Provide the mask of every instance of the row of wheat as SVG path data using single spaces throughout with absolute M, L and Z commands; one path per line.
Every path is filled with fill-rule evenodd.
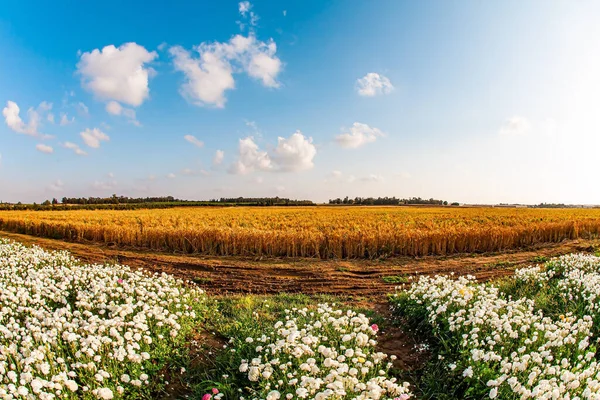
M 38 212 L 32 211 L 0 211 L 0 229 L 8 231 L 75 241 L 91 241 L 163 251 L 213 255 L 336 258 L 367 258 L 402 255 L 415 256 L 497 251 L 529 246 L 537 243 L 556 242 L 568 239 L 595 237 L 600 233 L 600 210 L 564 209 L 560 210 L 473 208 L 343 207 L 304 207 L 300 208 L 225 208 L 221 209 L 189 208 L 159 210 Z

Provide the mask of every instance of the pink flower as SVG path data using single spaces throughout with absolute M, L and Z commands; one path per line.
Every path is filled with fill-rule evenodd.
M 372 326 L 371 324 L 371 327 L 374 332 L 378 332 L 379 329 L 377 324 L 373 324 Z
M 213 388 L 212 391 L 212 393 L 216 395 L 217 393 L 218 395 L 219 391 L 217 388 Z
M 121 284 L 123 283 L 123 279 L 118 279 L 118 283 Z
M 202 398 L 202 400 L 210 400 L 212 396 L 211 395 L 207 393 L 208 394 L 204 394 Z

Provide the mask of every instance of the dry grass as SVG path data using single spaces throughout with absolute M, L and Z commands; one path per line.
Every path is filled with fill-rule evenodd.
M 222 255 L 334 258 L 368 258 L 399 255 L 415 256 L 498 251 L 519 248 L 539 243 L 560 241 L 570 239 L 596 237 L 600 230 L 600 209 L 511 209 L 487 208 L 354 207 L 321 207 L 243 208 L 181 208 L 150 210 L 113 211 L 109 210 L 95 211 L 81 210 L 64 212 L 50 211 L 0 211 L 0 229 L 40 236 L 80 241 L 85 240 L 151 249 L 159 251 Z

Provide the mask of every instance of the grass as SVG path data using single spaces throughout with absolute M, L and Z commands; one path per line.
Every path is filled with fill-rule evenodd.
M 385 276 L 381 277 L 382 281 L 389 284 L 405 284 L 410 282 L 410 277 L 409 277 L 402 275 L 393 275 L 389 276 Z

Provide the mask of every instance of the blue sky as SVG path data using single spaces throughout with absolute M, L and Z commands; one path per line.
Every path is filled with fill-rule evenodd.
M 0 130 L 0 201 L 40 201 L 52 197 L 128 195 L 133 196 L 170 195 L 191 200 L 235 196 L 281 196 L 325 201 L 335 196 L 420 196 L 475 203 L 522 202 L 600 203 L 600 191 L 595 184 L 597 149 L 600 144 L 600 40 L 600 3 L 591 1 L 416 2 L 380 1 L 131 2 L 41 2 L 7 2 L 0 12 L 0 105 L 3 121 Z

